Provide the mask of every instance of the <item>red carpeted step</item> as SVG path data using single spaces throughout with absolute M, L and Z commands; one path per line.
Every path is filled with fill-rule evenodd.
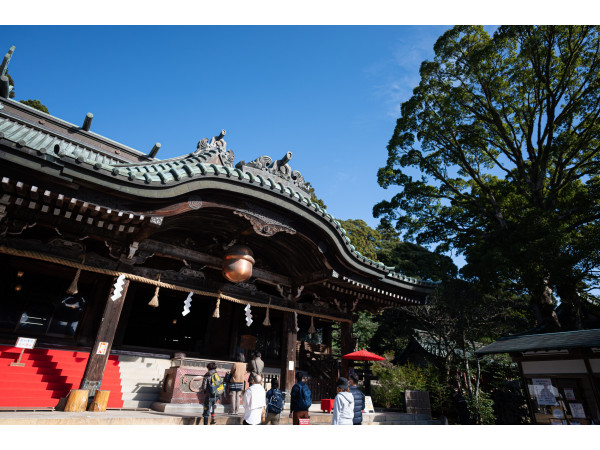
M 0 387 L 0 406 L 15 407 L 32 407 L 55 406 L 60 398 L 66 396 L 70 390 L 79 386 L 90 353 L 68 350 L 26 349 L 21 358 L 24 367 L 9 366 L 16 361 L 21 353 L 21 349 L 9 346 L 0 346 L 0 379 L 3 383 Z M 114 408 L 119 408 L 123 406 L 119 365 L 118 357 L 113 355 L 108 358 L 101 389 L 111 391 L 107 407 Z

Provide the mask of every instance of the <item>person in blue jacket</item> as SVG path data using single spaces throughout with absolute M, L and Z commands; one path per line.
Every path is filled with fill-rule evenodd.
M 362 413 L 365 408 L 365 396 L 363 392 L 358 388 L 358 378 L 355 374 L 351 374 L 349 378 L 349 388 L 354 398 L 354 412 L 353 425 L 362 425 Z

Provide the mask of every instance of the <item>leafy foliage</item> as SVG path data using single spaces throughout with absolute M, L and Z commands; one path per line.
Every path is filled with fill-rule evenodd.
M 380 245 L 382 237 L 380 233 L 367 225 L 363 220 L 357 219 L 348 219 L 340 222 L 355 249 L 364 256 L 375 261 L 377 260 L 377 252 Z
M 327 207 L 323 200 L 316 196 L 315 192 L 315 188 L 312 186 L 310 182 L 306 182 L 305 185 L 307 188 L 311 196 L 311 201 L 315 202 L 316 203 L 325 210 Z
M 28 100 L 21 100 L 20 103 L 27 105 L 38 110 L 46 113 L 49 114 L 49 112 L 46 106 L 42 104 L 39 100 L 35 99 L 32 99 Z
M 402 366 L 397 366 L 388 361 L 382 361 L 373 364 L 372 372 L 378 379 L 378 385 L 373 387 L 373 398 L 374 404 L 387 408 L 404 408 L 403 399 L 405 390 L 412 390 L 429 391 L 432 410 L 436 411 L 440 411 L 448 408 L 449 404 L 446 393 L 447 389 L 435 367 L 430 365 L 423 367 L 416 366 L 410 363 Z
M 486 425 L 495 424 L 495 419 L 493 405 L 494 403 L 489 394 L 484 391 L 479 391 L 478 395 L 474 395 L 466 398 L 467 403 L 470 415 L 475 424 L 482 425 Z
M 391 199 L 374 205 L 374 214 L 387 220 L 419 244 L 440 243 L 440 250 L 455 249 L 465 254 L 468 263 L 464 275 L 488 284 L 503 283 L 519 293 L 528 295 L 540 322 L 550 328 L 558 324 L 553 312 L 555 304 L 551 289 L 558 292 L 562 302 L 576 304 L 598 282 L 600 197 L 600 103 L 597 94 L 600 83 L 600 28 L 584 26 L 501 26 L 491 38 L 481 27 L 457 26 L 442 35 L 435 44 L 435 60 L 423 62 L 420 69 L 421 80 L 410 99 L 402 104 L 400 117 L 388 146 L 388 162 L 377 174 L 382 187 L 400 186 L 400 192 Z

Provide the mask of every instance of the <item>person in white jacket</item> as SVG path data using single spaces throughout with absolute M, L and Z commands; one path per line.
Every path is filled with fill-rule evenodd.
M 354 398 L 352 394 L 349 390 L 348 380 L 344 377 L 340 377 L 337 382 L 337 394 L 334 403 L 333 416 L 332 425 L 353 425 L 354 409 Z

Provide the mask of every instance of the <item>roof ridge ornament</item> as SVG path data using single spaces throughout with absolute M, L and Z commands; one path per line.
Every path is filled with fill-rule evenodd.
M 288 151 L 280 160 L 273 162 L 272 158 L 266 155 L 261 156 L 250 162 L 240 161 L 235 168 L 246 171 L 249 168 L 256 169 L 256 171 L 264 171 L 283 179 L 292 185 L 301 189 L 307 193 L 309 192 L 305 180 L 299 171 L 293 170 L 288 163 L 292 157 L 292 152 Z
M 212 150 L 216 150 L 222 163 L 221 165 L 225 167 L 233 167 L 234 155 L 233 151 L 231 149 L 227 150 L 226 145 L 226 141 L 223 139 L 227 131 L 223 129 L 219 135 L 213 137 L 209 140 L 208 138 L 203 138 L 198 142 L 196 151 L 191 154 L 193 156 L 198 156 Z

